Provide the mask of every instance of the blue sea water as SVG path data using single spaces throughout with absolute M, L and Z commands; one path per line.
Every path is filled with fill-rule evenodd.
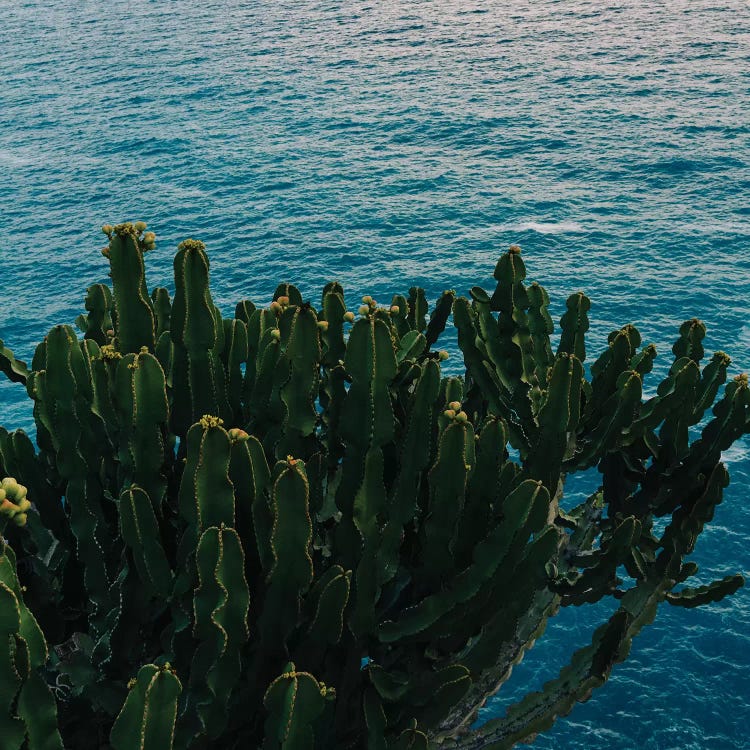
M 170 287 L 171 258 L 177 242 L 189 236 L 205 240 L 211 256 L 214 298 L 227 314 L 243 296 L 267 303 L 278 280 L 292 280 L 316 300 L 325 281 L 337 277 L 355 300 L 365 291 L 381 297 L 419 283 L 432 299 L 446 287 L 464 293 L 477 282 L 489 287 L 495 258 L 511 243 L 521 244 L 531 277 L 547 287 L 558 319 L 568 294 L 582 288 L 593 298 L 590 349 L 601 349 L 610 330 L 630 321 L 662 352 L 659 374 L 665 373 L 679 322 L 697 315 L 708 325 L 707 350 L 724 349 L 735 358 L 734 374 L 750 367 L 750 10 L 744 0 L 536 0 L 418 0 L 172 1 L 0 0 L 0 338 L 29 361 L 35 344 L 54 323 L 72 321 L 83 309 L 84 286 L 107 278 L 99 225 L 144 218 L 157 233 L 159 248 L 148 256 L 149 282 Z M 750 747 L 750 588 L 728 600 L 694 612 L 665 606 L 603 689 L 537 740 L 538 748 L 724 749 Z M 725 454 L 733 483 L 695 555 L 704 581 L 739 571 L 750 574 L 750 443 L 746 438 Z M 552 677 L 610 610 L 609 606 L 564 611 L 481 716 L 501 715 L 507 703 Z M 0 382 L 0 423 L 31 429 L 31 408 L 21 387 Z

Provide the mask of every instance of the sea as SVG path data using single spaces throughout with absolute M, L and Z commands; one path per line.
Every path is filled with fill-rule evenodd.
M 706 350 L 730 353 L 733 375 L 750 367 L 750 8 L 744 0 L 273 0 L 169 0 L 0 0 L 0 338 L 25 361 L 50 327 L 82 313 L 86 285 L 107 280 L 101 224 L 143 219 L 157 235 L 157 249 L 147 256 L 149 284 L 173 287 L 170 264 L 178 242 L 189 237 L 203 239 L 210 254 L 213 297 L 227 316 L 243 297 L 267 305 L 278 282 L 291 281 L 316 302 L 326 280 L 341 280 L 353 308 L 365 292 L 380 300 L 419 284 L 433 300 L 445 288 L 464 294 L 476 283 L 491 289 L 495 260 L 511 244 L 520 244 L 530 277 L 547 288 L 558 321 L 568 294 L 583 289 L 592 299 L 589 353 L 601 351 L 611 330 L 632 322 L 661 353 L 646 392 L 651 394 L 671 363 L 671 348 L 681 321 L 697 316 L 707 324 Z M 630 657 L 590 699 L 537 738 L 534 748 L 713 750 L 750 747 L 750 586 L 731 598 L 694 611 L 663 605 L 655 622 L 635 640 Z M 746 437 L 724 454 L 733 481 L 694 555 L 702 582 L 737 572 L 750 573 L 750 442 Z M 506 706 L 551 679 L 613 609 L 608 603 L 562 611 L 506 684 L 481 712 L 480 722 L 503 714 Z M 31 404 L 21 386 L 1 382 L 0 423 L 33 431 Z M 462 360 L 450 342 L 449 371 L 460 372 Z

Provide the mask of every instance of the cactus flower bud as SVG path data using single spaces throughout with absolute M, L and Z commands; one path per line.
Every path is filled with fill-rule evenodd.
M 458 401 L 453 401 L 448 404 L 448 408 L 452 409 L 457 412 L 461 410 L 461 403 Z
M 456 415 L 456 414 L 455 410 L 448 408 L 450 409 L 447 409 L 443 412 L 444 416 L 453 419 Z
M 143 232 L 147 227 L 146 223 L 142 221 L 136 221 L 134 224 L 134 228 L 139 232 Z M 149 233 L 152 234 L 154 233 Z
M 349 323 L 353 323 L 355 319 L 355 315 L 352 311 L 348 311 L 344 314 L 343 319 Z
M 25 526 L 27 519 L 27 513 L 19 513 L 12 518 L 13 522 L 16 526 L 21 527 Z
M 513 255 L 516 254 L 520 254 L 521 252 L 521 247 L 518 245 L 514 244 L 509 247 L 509 254 Z
M 271 330 L 271 334 L 272 338 L 276 341 L 280 341 L 281 335 L 280 330 L 277 328 Z
M 109 258 L 110 256 L 110 251 L 108 246 L 106 246 L 101 249 L 101 254 L 105 257 Z
M 282 310 L 282 308 L 278 301 L 273 301 L 270 306 L 270 311 L 276 314 L 279 314 Z
M 318 321 L 317 325 L 320 330 L 323 331 L 327 331 L 329 325 L 328 321 L 322 320 L 323 321 Z
M 151 244 L 155 242 L 156 236 L 154 232 L 150 231 L 149 232 L 145 232 L 143 236 L 143 241 L 147 244 Z M 144 223 L 144 227 L 145 229 L 145 225 Z
M 468 422 L 468 418 L 467 414 L 463 411 L 459 411 L 456 415 L 456 421 L 463 423 L 464 423 Z
M 374 303 L 372 296 L 368 295 L 366 295 L 362 297 L 362 301 L 363 303 L 368 305 L 368 306 Z
M 113 226 L 108 224 L 106 224 L 101 227 L 101 230 L 104 234 L 109 235 L 111 234 L 113 230 Z
M 370 307 L 367 305 L 364 305 L 360 306 L 358 311 L 360 315 L 367 315 L 370 311 Z
M 401 314 L 400 313 L 400 307 L 397 305 L 392 305 L 390 308 L 390 312 L 395 315 Z
M 449 356 L 448 352 L 444 350 L 440 350 L 438 353 L 438 358 L 440 361 L 444 361 L 448 359 L 450 357 Z

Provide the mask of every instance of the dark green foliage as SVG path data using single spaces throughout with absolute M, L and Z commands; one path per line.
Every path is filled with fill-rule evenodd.
M 112 286 L 89 286 L 78 337 L 69 325 L 52 328 L 28 368 L 0 343 L 0 369 L 33 398 L 39 453 L 22 431 L 0 433 L 0 745 L 13 750 L 136 750 L 367 748 L 371 750 L 508 747 L 537 735 L 603 683 L 663 601 L 687 608 L 718 601 L 744 585 L 741 575 L 677 590 L 698 568 L 686 561 L 729 482 L 720 454 L 750 428 L 750 394 L 746 375 L 726 383 L 729 358 L 719 351 L 702 367 L 705 328 L 697 319 L 682 324 L 670 372 L 646 401 L 641 394 L 657 353 L 630 324 L 614 332 L 585 377 L 589 301 L 582 292 L 568 298 L 556 354 L 547 292 L 535 282 L 528 285 L 520 249 L 514 246 L 496 263 L 494 292 L 471 288 L 471 300 L 446 290 L 430 313 L 424 292 L 415 286 L 383 308 L 366 295 L 357 314 L 348 310 L 340 283 L 327 284 L 317 311 L 291 283 L 280 284 L 267 307 L 243 299 L 226 320 L 211 300 L 206 249 L 195 239 L 181 243 L 174 261 L 175 293 L 146 287 L 143 253 L 154 247 L 154 236 L 140 223 L 106 227 Z M 595 602 L 610 595 L 620 606 L 555 678 L 479 730 L 469 730 L 483 701 L 500 687 L 560 607 Z M 601 488 L 575 509 L 565 505 L 565 477 L 596 465 L 602 476 Z M 446 352 L 433 349 L 452 315 L 465 365 L 462 377 L 441 374 Z

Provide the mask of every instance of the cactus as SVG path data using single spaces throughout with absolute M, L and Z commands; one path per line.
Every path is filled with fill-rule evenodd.
M 601 686 L 663 602 L 687 609 L 719 601 L 745 584 L 740 574 L 691 587 L 698 566 L 685 562 L 720 503 L 729 478 L 720 455 L 750 428 L 750 387 L 744 374 L 726 382 L 730 359 L 719 351 L 704 363 L 705 326 L 696 318 L 681 324 L 669 371 L 647 400 L 642 393 L 658 353 L 631 324 L 615 330 L 586 373 L 589 299 L 580 291 L 567 299 L 556 353 L 549 295 L 537 282 L 526 284 L 527 268 L 516 245 L 498 259 L 493 292 L 473 287 L 468 298 L 446 290 L 429 310 L 425 292 L 415 286 L 383 307 L 366 294 L 355 316 L 338 281 L 324 287 L 319 311 L 290 283 L 279 284 L 267 307 L 242 299 L 226 319 L 212 301 L 206 248 L 195 239 L 180 243 L 174 262 L 174 294 L 146 285 L 144 254 L 155 247 L 155 236 L 140 222 L 104 227 L 112 285 L 90 285 L 77 327 L 56 325 L 37 348 L 29 368 L 0 343 L 0 369 L 33 399 L 39 452 L 23 432 L 0 429 L 0 745 L 19 750 L 243 747 L 290 750 L 363 747 L 386 750 L 505 747 L 529 740 Z M 501 686 L 562 606 L 584 606 L 609 596 L 619 607 L 561 672 L 495 720 L 472 730 L 479 709 Z M 594 466 L 602 473 L 602 486 L 575 509 L 565 503 L 565 477 Z M 442 373 L 447 351 L 435 349 L 451 318 L 465 369 L 461 377 Z M 617 577 L 623 565 L 632 581 Z
M 111 730 L 111 743 L 114 750 L 173 750 L 174 726 L 178 708 L 177 704 L 182 688 L 179 680 L 171 669 L 169 663 L 159 667 L 152 664 L 144 665 L 129 685 L 129 692 L 122 710 L 117 717 Z
M 25 385 L 28 377 L 29 371 L 26 363 L 15 358 L 12 351 L 5 346 L 0 338 L 0 369 L 11 382 L 17 382 Z

